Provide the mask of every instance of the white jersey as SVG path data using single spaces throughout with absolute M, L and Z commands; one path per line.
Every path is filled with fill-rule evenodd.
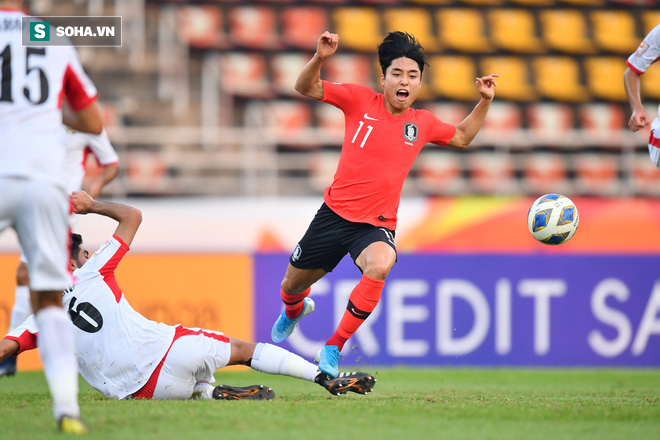
M 119 159 L 104 129 L 100 135 L 96 135 L 63 129 L 66 146 L 65 172 L 68 179 L 67 189 L 67 193 L 80 190 L 85 173 L 85 169 L 84 165 L 90 153 L 94 155 L 101 166 L 105 166 L 118 163 Z
M 74 47 L 23 47 L 21 43 L 21 17 L 26 15 L 19 11 L 0 10 L 0 62 L 2 79 L 0 85 L 0 176 L 13 176 L 54 183 L 64 188 L 66 183 L 66 176 L 64 172 L 65 148 L 61 135 L 62 119 L 61 104 L 63 97 L 74 111 L 82 110 L 97 98 L 97 90 L 84 71 Z
M 68 311 L 76 328 L 76 351 L 81 376 L 94 388 L 107 397 L 120 399 L 132 394 L 143 387 L 167 352 L 174 338 L 175 327 L 149 320 L 134 310 L 126 300 L 116 281 L 114 271 L 129 247 L 114 235 L 101 246 L 83 266 L 73 272 L 75 284 L 64 293 L 63 304 Z M 21 352 L 36 347 L 36 327 L 29 318 L 25 323 L 9 333 L 6 337 L 19 342 Z
M 640 75 L 646 72 L 648 68 L 660 58 L 660 25 L 658 25 L 646 36 L 634 53 L 629 56 L 626 63 L 630 69 Z M 660 115 L 660 106 L 659 104 L 658 111 Z

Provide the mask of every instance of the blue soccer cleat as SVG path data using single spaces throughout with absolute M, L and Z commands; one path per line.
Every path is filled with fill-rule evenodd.
M 287 317 L 285 311 L 283 311 L 274 324 L 271 333 L 272 340 L 277 343 L 284 341 L 289 337 L 301 319 L 314 311 L 315 307 L 314 301 L 310 298 L 304 298 L 304 306 L 300 315 L 296 318 L 292 319 Z
M 340 356 L 344 357 L 339 351 L 338 346 L 334 345 L 324 345 L 318 353 L 315 358 L 315 362 L 318 363 L 319 369 L 334 379 L 339 375 L 338 368 L 338 361 Z

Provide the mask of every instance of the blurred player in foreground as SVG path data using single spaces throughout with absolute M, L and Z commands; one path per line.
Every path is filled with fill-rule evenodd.
M 72 282 L 67 266 L 68 259 L 69 225 L 68 221 L 69 205 L 64 164 L 66 148 L 60 137 L 62 121 L 62 99 L 66 100 L 73 113 L 66 124 L 79 131 L 100 134 L 102 130 L 102 118 L 96 102 L 97 91 L 83 69 L 74 46 L 31 47 L 22 45 L 21 0 L 0 0 L 0 59 L 2 78 L 0 84 L 0 226 L 0 232 L 10 227 L 14 229 L 27 258 L 30 284 L 31 303 L 40 332 L 38 347 L 53 403 L 53 413 L 60 430 L 69 433 L 87 433 L 90 429 L 81 421 L 78 400 L 78 366 L 75 355 L 75 338 L 69 317 L 62 307 L 61 291 Z
M 149 320 L 134 310 L 127 301 L 118 285 L 114 272 L 129 248 L 143 217 L 138 209 L 121 204 L 97 201 L 83 191 L 72 194 L 73 211 L 80 214 L 95 213 L 115 219 L 118 224 L 113 236 L 92 255 L 82 246 L 82 236 L 73 233 L 70 264 L 75 284 L 64 292 L 63 302 L 71 317 L 77 340 L 76 351 L 81 375 L 93 387 L 107 397 L 119 399 L 129 398 L 160 399 L 185 399 L 193 397 L 205 399 L 271 399 L 275 396 L 271 389 L 260 385 L 246 387 L 212 386 L 214 371 L 228 365 L 247 365 L 260 372 L 290 376 L 318 383 L 333 394 L 343 394 L 349 391 L 364 394 L 372 390 L 376 380 L 367 373 L 346 373 L 334 379 L 319 371 L 317 366 L 282 348 L 270 344 L 242 342 L 211 330 L 168 325 Z M 9 334 L 0 343 L 0 359 L 35 347 L 38 329 L 32 317 Z
M 103 187 L 115 178 L 119 170 L 117 154 L 112 146 L 104 129 L 100 135 L 96 135 L 74 131 L 62 128 L 62 135 L 66 144 L 65 174 L 68 179 L 67 192 L 69 194 L 82 188 L 94 198 L 98 197 Z M 9 330 L 13 330 L 32 314 L 29 292 L 29 278 L 25 253 L 21 250 L 21 260 L 17 269 L 16 280 L 15 301 L 11 312 Z M 101 167 L 101 171 L 83 183 L 85 175 L 85 164 L 90 154 L 96 159 Z M 13 375 L 16 371 L 16 357 L 10 357 L 0 363 L 0 377 Z M 71 230 L 75 230 L 76 215 L 72 213 L 70 221 Z
M 629 56 L 626 63 L 628 67 L 624 73 L 624 84 L 626 93 L 632 112 L 632 114 L 628 124 L 631 130 L 635 132 L 649 125 L 651 119 L 642 104 L 640 92 L 640 76 L 646 72 L 648 68 L 660 58 L 660 25 L 658 25 L 645 37 L 635 52 Z M 660 116 L 652 121 L 650 138 L 648 144 L 650 158 L 655 165 L 660 168 Z M 660 114 L 660 105 L 658 110 Z
M 346 310 L 336 331 L 321 349 L 316 358 L 320 369 L 332 377 L 338 376 L 338 358 L 345 343 L 357 330 L 378 304 L 386 278 L 397 258 L 394 240 L 399 202 L 404 181 L 420 150 L 429 142 L 444 146 L 464 148 L 473 140 L 482 125 L 494 96 L 496 73 L 476 79 L 476 87 L 482 98 L 468 117 L 456 126 L 443 123 L 430 112 L 411 108 L 420 91 L 426 59 L 422 46 L 412 35 L 401 32 L 389 33 L 377 49 L 382 71 L 381 83 L 383 95 L 363 86 L 328 82 L 320 79 L 321 68 L 327 58 L 334 54 L 339 44 L 339 36 L 325 31 L 318 41 L 316 53 L 297 78 L 296 90 L 303 95 L 339 107 L 345 114 L 345 135 L 338 166 L 333 182 L 325 191 L 324 202 L 301 240 L 291 255 L 279 292 L 286 308 L 274 324 L 271 335 L 274 342 L 281 342 L 290 335 L 299 321 L 314 310 L 314 302 L 309 297 L 311 285 L 331 271 L 348 252 L 363 275 L 350 296 Z

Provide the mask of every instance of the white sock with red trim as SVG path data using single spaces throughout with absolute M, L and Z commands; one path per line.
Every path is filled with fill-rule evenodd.
M 32 313 L 29 287 L 25 285 L 17 285 L 15 291 L 15 301 L 11 313 L 9 329 L 11 331 L 23 323 Z
M 265 343 L 258 343 L 254 352 L 251 363 L 251 367 L 258 371 L 270 374 L 284 375 L 306 380 L 313 382 L 319 371 L 316 365 L 309 362 L 299 356 L 280 347 Z
M 42 308 L 35 316 L 39 331 L 37 339 L 37 343 L 41 359 L 53 402 L 53 412 L 57 421 L 63 414 L 73 417 L 79 417 L 80 413 L 78 402 L 78 367 L 75 352 L 75 335 L 71 320 L 63 308 L 54 306 Z

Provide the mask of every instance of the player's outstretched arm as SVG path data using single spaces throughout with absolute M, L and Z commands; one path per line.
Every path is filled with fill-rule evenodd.
M 17 353 L 20 347 L 18 343 L 14 340 L 8 339 L 2 339 L 0 342 L 0 362 L 13 355 Z
M 119 223 L 115 231 L 115 235 L 130 246 L 142 220 L 142 214 L 139 209 L 122 204 L 95 200 L 87 193 L 83 191 L 73 192 L 71 196 L 72 205 L 75 213 L 82 214 L 93 213 L 109 217 L 115 220 Z
M 326 31 L 320 37 L 317 44 L 317 49 L 314 55 L 304 68 L 297 79 L 295 86 L 296 91 L 303 95 L 320 101 L 324 96 L 323 85 L 320 78 L 320 71 L 323 64 L 328 57 L 334 54 L 337 49 L 340 39 L 338 35 Z
M 456 127 L 456 133 L 448 145 L 452 147 L 465 148 L 470 144 L 480 129 L 484 121 L 493 99 L 495 95 L 495 88 L 497 85 L 495 78 L 500 76 L 497 74 L 492 74 L 476 79 L 475 83 L 481 96 L 480 100 L 471 113 L 460 123 Z
M 632 114 L 628 124 L 630 129 L 634 132 L 647 126 L 650 122 L 650 118 L 643 106 L 640 93 L 640 75 L 628 67 L 624 73 L 624 86 L 629 103 L 631 108 Z

